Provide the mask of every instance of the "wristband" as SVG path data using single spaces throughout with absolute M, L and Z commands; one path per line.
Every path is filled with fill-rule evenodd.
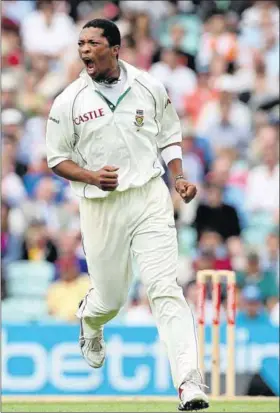
M 169 163 L 169 162 L 173 160 L 174 159 L 181 159 L 182 161 L 182 150 L 180 146 L 178 145 L 170 145 L 172 146 L 167 147 L 162 150 L 161 155 L 167 167 Z

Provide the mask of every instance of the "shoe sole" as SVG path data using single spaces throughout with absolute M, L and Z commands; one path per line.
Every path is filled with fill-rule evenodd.
M 195 399 L 185 403 L 184 405 L 179 405 L 178 410 L 181 411 L 194 411 L 199 410 L 206 409 L 209 407 L 209 403 L 206 401 L 202 399 Z

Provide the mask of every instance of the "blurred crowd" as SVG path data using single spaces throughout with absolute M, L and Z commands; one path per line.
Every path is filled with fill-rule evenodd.
M 162 81 L 181 119 L 183 138 L 183 165 L 185 174 L 198 188 L 198 196 L 191 204 L 183 204 L 166 172 L 164 177 L 173 197 L 179 245 L 179 268 L 178 281 L 183 287 L 186 298 L 195 312 L 197 303 L 196 272 L 201 269 L 231 269 L 237 272 L 238 300 L 238 318 L 268 322 L 279 325 L 279 9 L 276 1 L 231 0 L 149 1 L 83 1 L 79 0 L 39 1 L 2 0 L 2 75 L 2 133 L 1 248 L 3 321 L 23 319 L 34 320 L 50 319 L 74 322 L 77 305 L 90 286 L 79 226 L 79 201 L 70 190 L 68 182 L 52 173 L 47 167 L 45 141 L 46 120 L 53 100 L 69 83 L 76 79 L 82 69 L 77 53 L 77 38 L 83 24 L 92 18 L 103 17 L 115 21 L 121 31 L 122 43 L 120 58 L 150 73 Z M 116 320 L 126 324 L 154 324 L 149 305 L 135 265 L 135 277 L 127 306 Z M 210 285 L 207 297 L 207 319 L 211 322 L 211 290 Z M 227 296 L 223 292 L 223 304 Z

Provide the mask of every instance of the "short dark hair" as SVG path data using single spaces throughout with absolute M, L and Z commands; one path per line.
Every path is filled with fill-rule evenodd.
M 103 36 L 107 39 L 110 46 L 121 45 L 121 37 L 120 32 L 117 26 L 113 21 L 106 19 L 93 19 L 86 23 L 83 27 L 83 29 L 92 27 L 97 28 L 103 29 Z

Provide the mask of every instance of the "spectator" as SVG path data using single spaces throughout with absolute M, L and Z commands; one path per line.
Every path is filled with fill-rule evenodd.
M 8 1 L 6 0 L 2 1 L 2 11 L 3 15 L 7 17 L 13 21 L 18 24 L 21 23 L 24 18 L 27 17 L 34 8 L 34 2 L 32 1 L 10 0 Z
M 260 164 L 262 161 L 263 152 L 265 148 L 270 148 L 277 149 L 277 145 L 279 141 L 279 128 L 265 121 L 264 123 L 259 126 L 256 132 L 256 135 L 252 142 L 250 146 L 250 162 L 253 164 Z
M 222 191 L 220 187 L 209 183 L 205 188 L 205 197 L 198 206 L 194 224 L 193 224 L 198 233 L 198 237 L 200 238 L 202 232 L 207 229 L 211 229 L 221 235 L 224 240 L 226 240 L 231 237 L 240 235 L 240 222 L 235 208 L 222 202 Z
M 22 205 L 26 198 L 26 194 L 24 186 L 20 178 L 15 171 L 15 163 L 10 163 L 5 157 L 2 161 L 2 196 L 10 205 L 14 207 Z
M 48 56 L 48 58 L 53 59 L 62 58 L 62 54 L 66 52 L 68 47 L 73 46 L 76 39 L 76 30 L 71 18 L 65 13 L 56 11 L 55 6 L 55 2 L 51 0 L 37 0 L 37 10 L 33 11 L 25 17 L 22 23 L 21 30 L 24 48 L 28 55 L 41 54 Z
M 197 15 L 188 13 L 192 8 L 191 2 L 177 2 L 177 10 L 173 8 L 173 12 L 171 11 L 166 19 L 163 19 L 155 36 L 161 46 L 165 48 L 178 48 L 188 56 L 191 61 L 196 54 L 199 44 L 199 40 L 201 29 L 201 21 Z M 185 12 L 182 12 L 181 6 L 185 7 Z M 166 1 L 164 3 L 169 4 Z
M 1 30 L 1 44 L 2 50 L 1 57 L 2 69 L 10 69 L 12 68 L 17 69 L 21 66 L 23 58 L 23 52 L 21 48 L 21 42 L 19 30 L 19 25 L 12 20 L 4 16 L 1 21 L 2 25 Z
M 73 216 L 72 211 L 67 208 L 62 203 L 58 204 L 56 202 L 57 192 L 61 187 L 58 183 L 58 181 L 49 176 L 43 176 L 38 182 L 34 189 L 34 199 L 28 198 L 21 206 L 22 217 L 27 224 L 34 220 L 34 219 L 44 221 L 50 234 L 55 238 L 58 234 L 58 231 L 70 228 L 72 224 Z
M 152 65 L 149 71 L 151 75 L 159 79 L 165 86 L 169 94 L 171 100 L 179 114 L 183 114 L 184 97 L 193 93 L 196 87 L 196 77 L 194 72 L 190 68 L 186 67 L 186 62 L 182 64 L 182 55 L 179 50 L 171 49 L 164 49 L 162 52 L 160 61 Z
M 245 162 L 240 162 L 235 158 L 230 150 L 223 150 L 214 160 L 211 166 L 211 168 L 206 178 L 210 183 L 218 186 L 222 189 L 223 195 L 223 202 L 235 208 L 238 214 L 241 226 L 243 229 L 247 224 L 246 210 L 244 205 L 245 201 L 245 189 L 249 165 Z
M 13 108 L 7 108 L 2 111 L 1 117 L 2 125 L 2 134 L 14 137 L 17 141 L 20 141 L 23 132 L 24 122 L 24 117 L 22 113 L 22 112 L 17 109 Z
M 68 183 L 65 179 L 61 178 L 54 174 L 48 167 L 47 162 L 46 155 L 45 151 L 41 154 L 38 149 L 37 156 L 34 161 L 29 163 L 29 169 L 25 175 L 23 179 L 25 187 L 27 193 L 30 198 L 34 198 L 35 194 L 35 190 L 40 181 L 44 178 L 50 178 L 54 184 L 56 189 L 55 190 L 56 193 L 54 201 L 56 203 L 62 202 L 65 198 L 65 194 L 68 187 Z
M 235 33 L 229 31 L 227 27 L 227 23 L 225 15 L 219 14 L 218 13 L 210 16 L 210 18 L 206 21 L 205 26 L 206 30 L 201 37 L 199 51 L 197 58 L 200 65 L 208 65 L 211 61 L 216 55 L 220 55 L 224 57 L 228 62 L 232 62 L 236 60 L 238 52 L 238 45 L 236 35 Z
M 276 282 L 276 277 L 275 273 L 266 270 L 262 270 L 260 266 L 260 260 L 259 255 L 253 252 L 250 252 L 247 257 L 245 271 L 239 272 L 237 274 L 237 284 L 238 288 L 242 289 L 248 285 L 254 285 L 258 287 L 260 291 L 262 302 L 267 305 L 272 306 L 277 300 L 278 294 L 278 290 Z
M 274 78 L 268 74 L 267 69 L 263 55 L 262 56 L 261 52 L 255 54 L 254 62 L 255 66 L 253 72 L 249 74 L 253 82 L 251 91 L 252 95 L 249 103 L 253 109 L 257 109 L 260 105 L 276 97 L 277 97 L 278 93 L 279 87 L 277 87 L 277 80 L 274 76 Z
M 50 285 L 48 293 L 48 308 L 49 314 L 56 318 L 58 320 L 72 322 L 77 321 L 75 314 L 79 304 L 86 294 L 89 288 L 89 278 L 85 275 L 80 275 L 79 268 L 75 259 L 73 258 L 62 258 L 58 263 L 58 268 L 61 278 Z
M 137 60 L 136 43 L 133 36 L 127 35 L 122 39 L 122 48 L 121 46 L 119 57 L 120 55 L 120 59 L 127 61 L 129 64 L 136 65 Z
M 278 231 L 274 231 L 269 233 L 266 239 L 266 242 L 265 247 L 261 252 L 261 263 L 262 269 L 274 272 L 276 275 L 278 286 L 279 284 L 279 235 Z
M 196 125 L 198 119 L 201 112 L 202 107 L 207 103 L 218 98 L 218 92 L 212 88 L 209 81 L 210 77 L 210 70 L 209 66 L 203 66 L 198 69 L 197 86 L 191 95 L 188 93 L 184 99 L 184 112 L 189 118 L 194 126 Z
M 3 270 L 5 266 L 9 263 L 20 259 L 20 249 L 21 241 L 20 237 L 12 233 L 10 229 L 10 213 L 11 209 L 8 203 L 1 199 L 1 266 Z
M 279 147 L 277 143 L 267 145 L 263 145 L 262 152 L 262 161 L 260 165 L 255 167 L 249 171 L 246 189 L 246 207 L 250 213 L 263 213 L 277 215 L 279 210 L 279 206 L 277 207 L 279 200 L 279 163 L 278 165 L 279 158 L 278 153 Z
M 18 150 L 19 146 L 18 142 L 14 136 L 12 135 L 4 135 L 2 139 L 3 148 L 2 149 L 5 154 L 5 159 L 4 164 L 7 168 L 7 164 L 14 165 L 14 170 L 16 174 L 17 175 L 22 178 L 25 174 L 27 170 L 27 168 L 25 164 L 18 160 Z
M 237 153 L 244 156 L 244 151 L 249 143 L 250 136 L 251 120 L 250 112 L 246 105 L 238 100 L 234 94 L 237 92 L 234 79 L 232 75 L 224 75 L 219 78 L 216 83 L 216 87 L 219 92 L 219 99 L 216 101 L 210 101 L 204 105 L 200 113 L 197 124 L 197 133 L 202 136 L 208 139 L 213 148 L 217 152 L 221 148 L 231 148 L 237 150 Z
M 48 235 L 46 226 L 43 221 L 35 220 L 31 222 L 26 231 L 24 239 L 22 246 L 21 255 L 20 259 L 24 260 L 35 261 L 39 261 L 44 260 L 53 263 L 57 260 L 57 248 Z
M 133 37 L 135 41 L 135 54 L 136 52 L 135 64 L 140 68 L 147 70 L 150 68 L 152 61 L 152 57 L 155 51 L 156 45 L 154 41 L 150 35 L 150 19 L 148 13 L 140 13 L 135 16 L 134 23 L 132 20 L 133 29 L 134 27 L 133 33 Z
M 18 80 L 15 74 L 11 71 L 3 71 L 2 75 L 1 76 L 1 87 L 2 85 L 1 92 L 2 92 L 1 96 L 2 110 L 4 109 L 11 108 L 16 108 L 17 106 L 17 88 L 19 87 Z
M 227 246 L 224 242 L 220 234 L 214 231 L 208 230 L 204 230 L 201 234 L 199 240 L 197 249 L 196 258 L 194 262 L 194 267 L 196 271 L 204 269 L 212 268 L 216 270 L 232 270 L 232 267 Z
M 237 313 L 236 322 L 241 324 L 242 323 L 250 324 L 255 323 L 258 325 L 261 323 L 268 324 L 269 322 L 269 316 L 263 305 L 261 290 L 255 285 L 248 285 L 242 290 L 240 300 L 240 305 L 241 309 Z
M 79 264 L 79 268 L 81 273 L 86 273 L 88 272 L 83 245 L 82 238 L 80 232 L 75 229 L 64 231 L 60 233 L 57 240 L 58 254 L 60 258 L 75 257 L 76 262 Z M 57 271 L 56 279 L 59 275 Z

